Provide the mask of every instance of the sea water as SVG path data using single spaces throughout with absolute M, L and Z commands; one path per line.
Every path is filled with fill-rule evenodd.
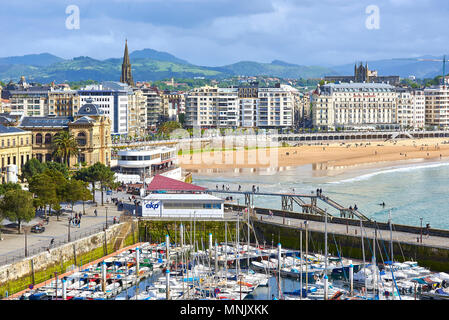
M 371 219 L 381 222 L 387 222 L 390 209 L 393 224 L 401 224 L 417 226 L 421 226 L 421 218 L 424 228 L 427 223 L 433 228 L 449 229 L 449 162 L 445 160 L 434 161 L 410 160 L 390 163 L 361 165 L 350 167 L 331 168 L 325 165 L 308 165 L 304 166 L 254 170 L 247 169 L 231 171 L 213 172 L 193 172 L 193 183 L 205 187 L 222 190 L 223 185 L 229 186 L 231 191 L 238 191 L 238 184 L 242 186 L 242 191 L 251 191 L 253 185 L 258 186 L 260 192 L 272 192 L 279 193 L 284 192 L 306 194 L 316 193 L 316 188 L 321 188 L 323 195 L 329 197 L 345 207 L 357 205 L 359 211 Z M 255 206 L 276 209 L 281 209 L 281 197 L 259 196 L 255 195 Z M 244 196 L 226 195 L 231 196 L 241 204 L 244 204 Z M 338 214 L 336 210 L 319 202 L 320 206 Z M 301 211 L 299 206 L 295 204 L 294 211 Z M 385 202 L 385 207 L 381 206 L 381 202 Z

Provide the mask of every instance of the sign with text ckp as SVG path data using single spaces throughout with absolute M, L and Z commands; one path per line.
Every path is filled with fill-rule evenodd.
M 145 216 L 161 215 L 160 214 L 161 206 L 161 202 L 159 201 L 145 201 L 143 205 L 142 211 L 142 215 Z

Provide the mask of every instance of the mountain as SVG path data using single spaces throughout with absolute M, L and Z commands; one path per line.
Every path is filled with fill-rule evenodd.
M 329 67 L 299 65 L 278 60 L 274 60 L 269 63 L 265 63 L 250 61 L 242 61 L 228 65 L 215 67 L 194 65 L 171 54 L 151 49 L 135 50 L 130 55 L 134 81 L 152 81 L 170 78 L 189 78 L 196 77 L 215 78 L 219 79 L 234 76 L 269 76 L 285 78 L 321 78 L 327 75 L 353 75 L 354 64 L 347 64 Z M 119 80 L 121 71 L 122 58 L 111 58 L 104 60 L 99 60 L 88 57 L 78 57 L 71 59 L 63 59 L 48 53 L 0 58 L 0 80 L 6 82 L 10 80 L 18 81 L 22 75 L 29 81 L 47 83 L 53 81 L 59 82 L 68 81 L 95 80 L 99 81 L 112 80 Z M 368 61 L 369 69 L 378 70 L 378 75 L 398 75 L 404 78 L 414 74 L 418 78 L 432 78 L 442 73 L 442 63 L 433 61 L 416 61 L 416 59 L 383 59 L 385 60 Z M 419 58 L 434 59 L 441 59 L 440 57 L 424 56 Z
M 336 72 L 328 68 L 313 66 L 303 66 L 289 63 L 277 60 L 275 60 L 270 63 L 263 63 L 248 61 L 244 61 L 221 67 L 210 68 L 218 71 L 232 75 L 253 76 L 271 76 L 285 78 L 320 78 L 326 74 Z
M 434 78 L 434 77 L 442 74 L 442 62 L 434 61 L 417 61 L 417 59 L 434 59 L 439 60 L 443 57 L 426 55 L 415 58 L 393 59 L 386 59 L 382 60 L 368 61 L 368 66 L 370 70 L 377 70 L 380 76 L 398 75 L 402 78 L 406 78 L 412 75 L 418 78 Z M 331 68 L 336 71 L 335 75 L 353 75 L 354 71 L 354 64 L 343 64 L 345 65 L 333 66 Z M 363 65 L 367 62 L 363 61 Z M 449 72 L 449 64 L 447 70 Z
M 21 56 L 16 56 L 10 57 L 0 58 L 0 65 L 20 65 L 41 66 L 48 66 L 55 63 L 65 60 L 61 58 L 48 53 L 43 53 L 41 54 L 32 54 Z
M 155 50 L 151 49 L 142 49 L 144 50 L 139 50 L 133 51 L 130 55 L 130 60 L 143 59 L 148 59 L 160 61 L 171 62 L 179 64 L 190 64 L 188 61 L 180 59 L 168 53 Z

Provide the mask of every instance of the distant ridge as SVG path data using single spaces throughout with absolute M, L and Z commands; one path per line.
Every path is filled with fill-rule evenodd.
M 0 58 L 0 65 L 20 65 L 41 66 L 48 66 L 55 63 L 63 61 L 64 59 L 48 53 L 42 53 L 40 54 L 32 54 L 21 56 L 16 56 Z
M 194 65 L 169 53 L 147 48 L 140 50 L 135 50 L 130 55 L 133 76 L 135 81 L 153 81 L 171 78 L 189 78 L 201 76 L 207 78 L 225 78 L 233 76 L 268 76 L 284 78 L 323 78 L 328 75 L 352 75 L 354 63 L 330 67 L 318 66 L 305 66 L 278 60 L 274 60 L 268 63 L 251 61 L 242 61 L 227 65 L 214 67 Z M 64 59 L 48 53 L 42 53 L 0 58 L 0 80 L 6 82 L 10 80 L 18 81 L 22 75 L 30 81 L 46 83 L 53 81 L 59 82 L 68 81 L 94 80 L 98 81 L 113 80 L 119 81 L 120 77 L 122 57 L 99 60 L 85 56 L 75 57 L 71 59 Z M 386 59 L 367 62 L 370 69 L 378 70 L 379 75 L 398 75 L 403 78 L 413 75 L 419 78 L 432 78 L 442 73 L 442 62 L 423 62 L 410 59 Z M 421 58 L 442 58 L 428 55 Z

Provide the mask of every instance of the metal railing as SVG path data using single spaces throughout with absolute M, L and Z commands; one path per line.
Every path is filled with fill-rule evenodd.
M 70 242 L 68 240 L 68 235 L 66 234 L 58 236 L 53 237 L 54 243 L 50 246 L 50 240 L 42 240 L 35 244 L 27 246 L 26 251 L 25 246 L 21 249 L 17 249 L 0 255 L 0 266 L 14 263 L 22 260 L 27 257 L 31 257 L 32 256 L 69 243 L 74 242 L 78 240 L 104 231 L 106 227 L 106 221 L 101 223 L 85 228 L 79 230 L 75 227 L 71 227 L 70 234 Z M 113 225 L 113 216 L 108 217 L 108 226 Z M 27 256 L 24 252 L 27 251 Z

